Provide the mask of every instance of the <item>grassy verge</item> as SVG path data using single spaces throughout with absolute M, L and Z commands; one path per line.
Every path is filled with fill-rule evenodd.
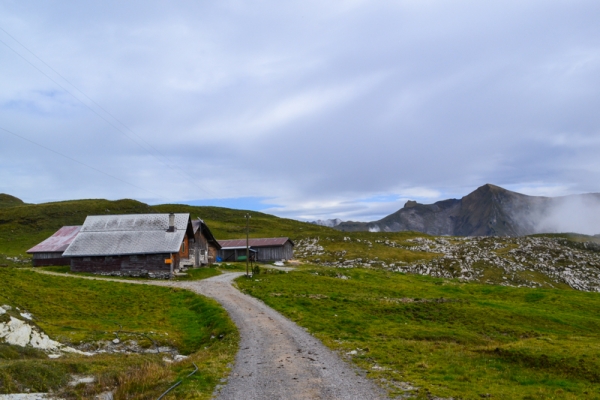
M 213 267 L 203 267 L 201 268 L 192 268 L 185 271 L 185 275 L 176 277 L 175 280 L 201 280 L 222 274 L 219 270 Z
M 12 268 L 0 268 L 0 275 L 0 302 L 32 313 L 36 324 L 53 339 L 75 347 L 87 344 L 92 346 L 118 338 L 123 342 L 135 341 L 142 349 L 157 346 L 169 346 L 190 357 L 178 363 L 168 363 L 163 360 L 164 354 L 100 354 L 93 356 L 68 355 L 52 360 L 39 351 L 0 344 L 0 393 L 53 391 L 68 398 L 91 398 L 96 393 L 117 387 L 116 398 L 139 399 L 155 399 L 172 384 L 194 370 L 192 363 L 196 363 L 200 370 L 181 384 L 169 398 L 210 398 L 214 388 L 225 374 L 237 351 L 238 333 L 225 312 L 216 302 L 183 290 L 94 280 L 68 279 Z M 95 376 L 95 382 L 71 387 L 67 385 L 73 374 Z
M 99 278 L 133 280 L 156 280 L 155 278 L 133 277 L 109 276 L 83 272 L 70 272 L 70 266 L 50 266 L 48 267 L 36 267 L 35 269 L 57 273 L 68 274 L 82 276 L 87 276 L 97 278 Z M 196 268 L 188 269 L 185 273 L 186 275 L 175 276 L 174 280 L 178 281 L 199 280 L 206 279 L 220 274 L 221 272 L 217 269 L 213 267 L 204 267 L 200 268 Z
M 344 270 L 316 268 L 282 274 L 264 274 L 257 280 L 238 279 L 237 284 L 246 292 L 261 299 L 306 328 L 330 347 L 336 349 L 366 370 L 370 376 L 380 382 L 396 395 L 409 392 L 424 400 L 432 395 L 465 399 L 497 398 L 512 399 L 600 399 L 600 315 L 595 311 L 600 309 L 600 295 L 569 290 L 551 290 L 515 288 L 459 282 L 428 277 L 361 269 Z

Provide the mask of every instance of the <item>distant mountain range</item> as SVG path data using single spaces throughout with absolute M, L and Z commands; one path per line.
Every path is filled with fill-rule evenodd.
M 368 231 L 379 232 L 417 231 L 433 235 L 476 236 L 520 236 L 538 233 L 571 232 L 590 234 L 598 234 L 600 230 L 600 193 L 595 193 L 557 197 L 529 196 L 511 191 L 487 183 L 461 199 L 449 199 L 430 204 L 421 204 L 414 201 L 408 201 L 403 208 L 377 221 L 369 222 L 342 222 L 334 228 L 343 231 Z

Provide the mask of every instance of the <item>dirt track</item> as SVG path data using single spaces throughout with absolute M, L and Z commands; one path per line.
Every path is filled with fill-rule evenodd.
M 359 375 L 356 370 L 345 363 L 334 353 L 301 328 L 257 299 L 243 294 L 232 286 L 232 281 L 243 273 L 227 273 L 206 280 L 173 282 L 151 281 L 116 280 L 121 282 L 151 284 L 184 288 L 215 299 L 225 308 L 238 328 L 241 336 L 240 349 L 237 354 L 235 364 L 226 384 L 216 394 L 216 398 L 224 400 L 303 399 L 348 399 L 365 400 L 386 398 L 382 391 L 371 382 Z

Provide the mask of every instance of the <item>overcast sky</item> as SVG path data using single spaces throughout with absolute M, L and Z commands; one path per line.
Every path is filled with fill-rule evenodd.
M 253 209 L 297 219 L 340 218 L 344 220 L 374 220 L 400 209 L 409 198 L 426 203 L 452 197 L 460 198 L 487 182 L 530 195 L 560 195 L 600 191 L 600 1 L 443 1 L 176 1 L 0 1 L 0 191 L 33 203 L 80 198 L 132 198 L 153 204 L 171 202 Z

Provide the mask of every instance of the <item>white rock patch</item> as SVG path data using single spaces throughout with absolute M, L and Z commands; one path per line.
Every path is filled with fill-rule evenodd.
M 19 314 L 24 318 L 28 320 L 33 320 L 33 315 L 27 312 L 23 312 Z
M 86 384 L 95 382 L 95 380 L 94 376 L 90 376 L 72 375 L 72 379 L 69 383 L 70 386 L 77 386 L 77 385 L 82 383 Z
M 24 347 L 29 345 L 35 348 L 51 353 L 48 357 L 55 358 L 60 357 L 60 353 L 67 352 L 90 356 L 94 353 L 83 352 L 73 348 L 64 345 L 56 341 L 52 340 L 43 332 L 39 332 L 37 328 L 31 325 L 27 322 L 11 316 L 9 322 L 0 323 L 0 339 L 4 339 L 6 343 L 13 345 Z M 6 310 L 6 305 L 1 308 Z

